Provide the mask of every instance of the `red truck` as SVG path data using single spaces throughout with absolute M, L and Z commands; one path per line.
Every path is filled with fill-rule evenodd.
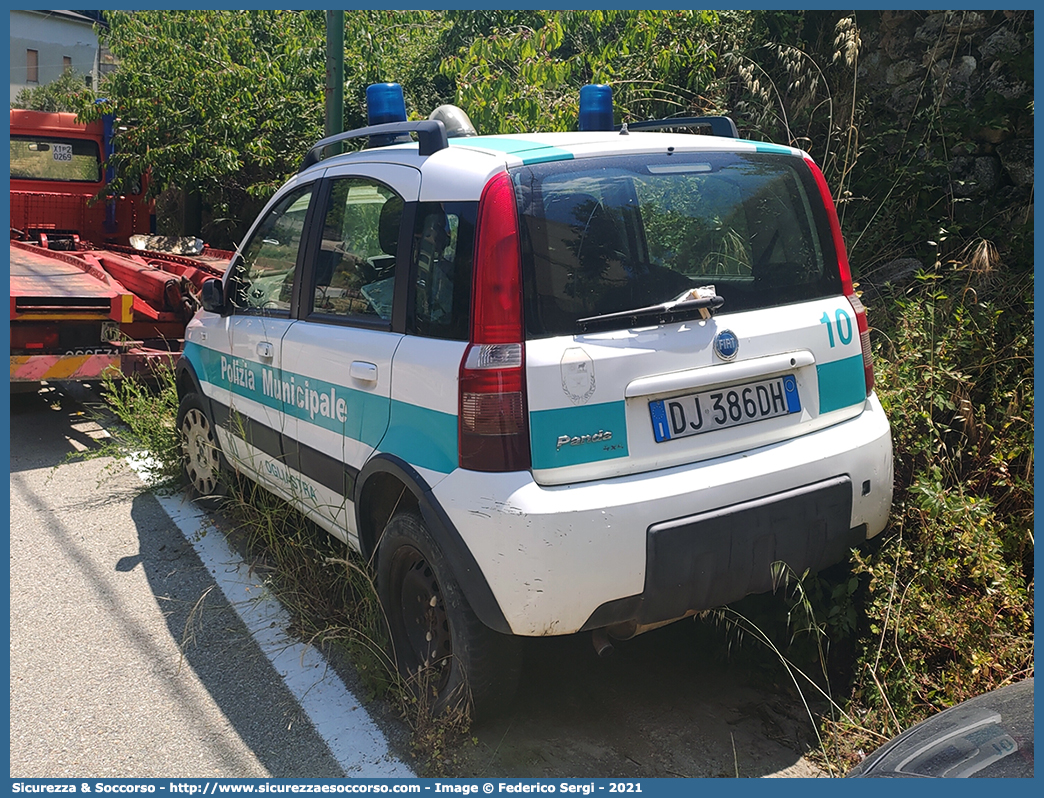
M 145 198 L 144 185 L 133 195 L 105 195 L 112 138 L 112 118 L 82 124 L 70 113 L 50 113 L 11 109 L 10 141 L 11 242 L 10 273 L 11 352 L 10 375 L 12 386 L 43 381 L 96 379 L 106 373 L 116 376 L 147 372 L 158 360 L 174 361 L 180 353 L 185 326 L 198 306 L 200 286 L 208 278 L 222 275 L 233 253 L 204 247 L 197 239 L 177 239 L 173 251 L 167 240 L 151 235 L 152 205 Z

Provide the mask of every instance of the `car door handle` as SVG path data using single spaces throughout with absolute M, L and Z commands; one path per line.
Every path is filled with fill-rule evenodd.
M 262 358 L 272 358 L 274 350 L 273 346 L 270 342 L 262 341 L 257 344 L 257 354 Z
M 354 379 L 367 382 L 376 382 L 378 377 L 378 372 L 376 364 L 362 361 L 353 361 L 350 366 L 349 375 Z

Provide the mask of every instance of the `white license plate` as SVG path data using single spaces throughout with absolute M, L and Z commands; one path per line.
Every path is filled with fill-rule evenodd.
M 795 377 L 790 374 L 777 378 L 650 402 L 649 407 L 656 442 L 663 442 L 800 412 L 801 406 Z

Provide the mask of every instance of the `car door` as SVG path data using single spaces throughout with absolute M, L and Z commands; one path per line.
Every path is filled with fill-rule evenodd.
M 393 356 L 404 334 L 393 322 L 396 288 L 405 268 L 400 262 L 401 221 L 407 204 L 417 202 L 421 173 L 410 167 L 388 164 L 352 164 L 327 170 L 313 241 L 304 275 L 299 322 L 289 328 L 281 340 L 282 390 L 293 395 L 293 401 L 285 404 L 285 463 L 298 479 L 310 505 L 304 509 L 311 518 L 343 540 L 354 540 L 354 487 L 357 474 L 385 435 L 389 422 Z
M 256 222 L 233 262 L 228 295 L 230 302 L 228 358 L 221 357 L 220 370 L 222 380 L 230 386 L 232 398 L 226 436 L 226 452 L 237 460 L 237 465 L 286 498 L 295 499 L 294 481 L 283 460 L 282 435 L 285 423 L 281 353 L 282 339 L 295 322 L 292 312 L 295 300 L 294 293 L 305 249 L 306 233 L 317 184 L 313 181 L 302 185 L 291 185 L 273 200 Z

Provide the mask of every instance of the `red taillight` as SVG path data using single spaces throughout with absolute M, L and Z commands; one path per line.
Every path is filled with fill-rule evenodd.
M 11 351 L 52 351 L 58 349 L 60 344 L 58 329 L 52 325 L 30 324 L 16 324 L 11 326 Z
M 521 344 L 507 345 L 471 345 L 460 370 L 460 417 L 462 434 L 490 437 L 502 437 L 513 436 L 526 430 L 524 380 L 521 367 L 507 364 L 520 363 L 522 358 Z M 490 364 L 482 366 L 483 360 Z
M 502 172 L 487 184 L 480 199 L 472 295 L 471 342 L 486 344 L 518 343 L 523 340 L 522 298 L 518 220 L 514 190 L 508 175 Z
M 473 276 L 470 342 L 461 363 L 459 373 L 459 464 L 461 468 L 480 471 L 512 471 L 528 469 L 531 463 L 525 383 L 524 332 L 518 222 L 514 191 L 509 176 L 503 173 L 491 179 L 484 190 L 479 205 Z
M 874 374 L 868 321 L 865 308 L 857 295 L 853 292 L 846 297 L 851 304 L 856 317 L 860 339 L 864 369 L 867 396 L 872 392 L 874 385 Z
M 873 391 L 874 377 L 868 323 L 865 309 L 855 292 L 845 246 L 835 206 L 825 177 L 820 169 L 807 155 L 805 159 L 813 175 L 829 221 L 833 243 L 837 257 L 839 273 L 841 278 L 843 292 L 853 308 L 857 321 L 864 364 L 865 379 L 867 396 Z

